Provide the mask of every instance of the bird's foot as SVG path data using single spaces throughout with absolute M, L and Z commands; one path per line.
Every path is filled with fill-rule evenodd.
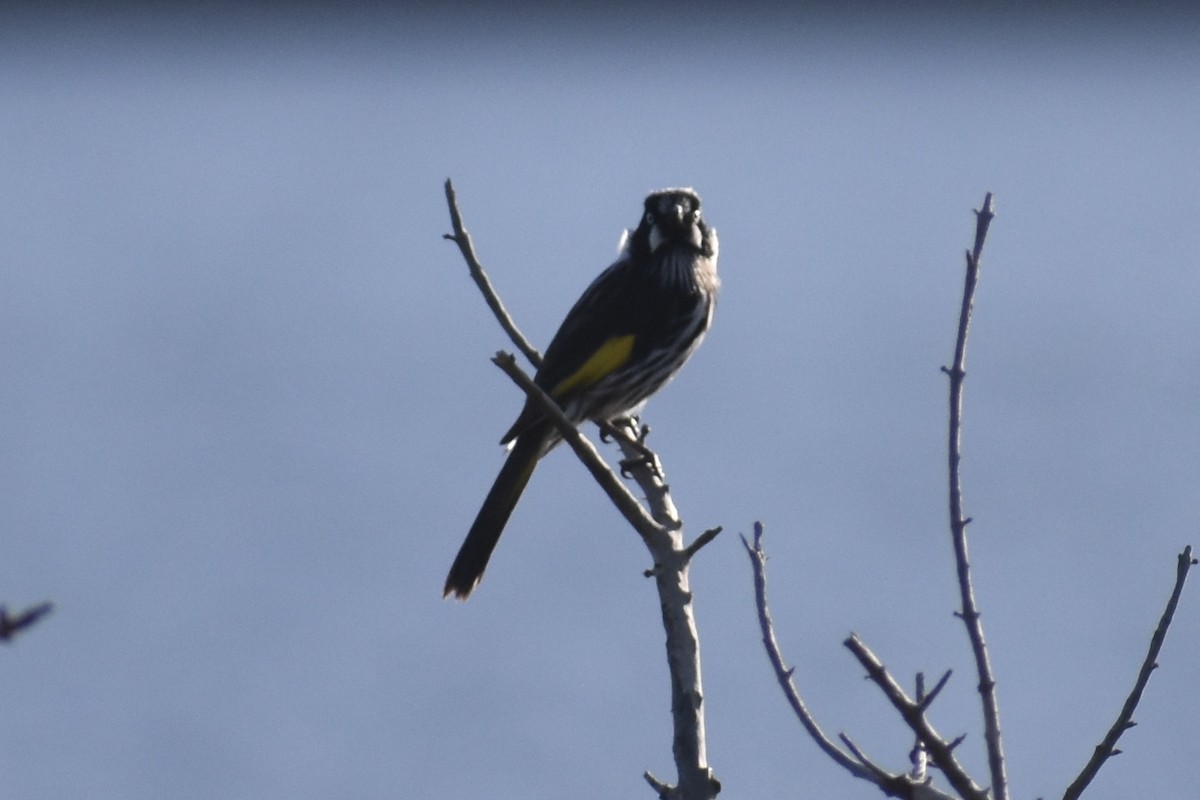
M 656 455 L 645 442 L 650 432 L 650 427 L 646 425 L 640 425 L 636 417 L 632 417 L 616 422 L 626 427 L 630 438 L 625 443 L 638 454 L 625 459 L 620 462 L 622 476 L 627 478 L 632 477 L 632 470 L 639 468 L 648 468 L 654 476 L 661 480 L 664 476 L 660 461 Z

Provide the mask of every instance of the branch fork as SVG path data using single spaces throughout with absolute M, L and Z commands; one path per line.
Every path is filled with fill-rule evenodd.
M 940 769 L 961 800 L 1007 800 L 1009 796 L 994 678 L 972 585 L 966 530 L 972 519 L 964 514 L 960 474 L 962 402 L 967 340 L 983 245 L 994 213 L 991 192 L 976 213 L 975 247 L 966 252 L 967 268 L 952 365 L 940 369 L 949 378 L 950 420 L 948 433 L 949 517 L 961 605 L 953 614 L 964 623 L 974 658 L 984 719 L 984 735 L 992 787 L 983 788 L 966 773 L 953 754 L 966 734 L 946 742 L 930 724 L 925 714 L 952 674 L 948 670 L 929 693 L 925 695 L 923 675 L 918 674 L 916 698 L 910 698 L 861 639 L 853 634 L 844 642 L 916 736 L 916 743 L 910 757 L 914 769 L 907 775 L 888 773 L 866 757 L 848 736 L 839 733 L 845 751 L 826 736 L 808 710 L 793 682 L 794 669 L 785 667 L 775 637 L 765 595 L 765 554 L 761 548 L 762 524 L 755 523 L 753 544 L 741 537 L 752 563 L 758 612 L 765 649 L 784 692 L 799 721 L 823 752 L 853 775 L 876 784 L 888 797 L 917 798 L 949 798 L 928 781 L 924 772 L 928 759 Z M 1154 669 L 1189 571 L 1197 562 L 1189 545 L 1178 555 L 1175 583 L 1133 687 L 1117 718 L 1085 767 L 1064 793 L 1064 800 L 1077 800 L 1108 758 L 1121 752 L 1115 745 L 1122 734 L 1136 724 L 1131 718 Z

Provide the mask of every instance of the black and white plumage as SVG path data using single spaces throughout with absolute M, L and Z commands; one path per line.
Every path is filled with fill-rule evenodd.
M 667 189 L 648 195 L 639 227 L 624 234 L 618 258 L 591 283 L 568 313 L 546 351 L 534 381 L 560 404 L 565 414 L 576 423 L 611 420 L 637 413 L 646 400 L 668 383 L 699 346 L 711 324 L 720 282 L 717 274 L 718 238 L 701 216 L 701 200 L 692 189 Z M 446 580 L 444 594 L 466 599 L 481 579 L 492 552 L 540 457 L 562 438 L 535 402 L 529 399 L 502 441 L 512 449 L 463 543 Z

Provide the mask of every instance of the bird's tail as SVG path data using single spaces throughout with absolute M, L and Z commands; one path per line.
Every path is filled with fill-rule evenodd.
M 535 429 L 518 437 L 465 539 L 451 567 L 444 586 L 443 597 L 453 596 L 462 600 L 467 599 L 480 581 L 495 547 L 520 497 L 527 485 L 546 444 L 545 436 Z

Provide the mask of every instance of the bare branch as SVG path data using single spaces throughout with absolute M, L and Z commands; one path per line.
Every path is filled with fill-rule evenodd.
M 990 192 L 985 196 L 981 209 L 976 212 L 977 224 L 973 250 L 966 253 L 967 266 L 953 364 L 942 370 L 949 376 L 950 416 L 948 436 L 949 492 L 950 522 L 962 608 L 959 614 L 965 625 L 975 661 L 984 719 L 985 736 L 992 787 L 996 800 L 1008 800 L 1007 778 L 1003 752 L 996 684 L 988 654 L 980 614 L 974 596 L 970 567 L 966 529 L 970 519 L 964 516 L 960 472 L 963 385 L 965 377 L 965 362 L 967 341 L 983 246 L 994 214 L 993 199 Z
M 973 781 L 954 756 L 951 745 L 938 734 L 926 717 L 920 703 L 910 698 L 877 657 L 856 634 L 852 634 L 844 643 L 867 671 L 869 678 L 878 685 L 909 727 L 925 746 L 930 756 L 962 798 L 966 800 L 988 800 L 988 792 Z
M 10 641 L 19 633 L 30 627 L 52 611 L 53 604 L 47 601 L 27 608 L 14 615 L 10 615 L 6 607 L 0 606 L 0 641 Z
M 823 731 L 808 708 L 792 680 L 793 670 L 786 667 L 775 636 L 766 596 L 766 554 L 760 543 L 764 529 L 761 522 L 755 521 L 754 526 L 753 545 L 743 536 L 741 538 L 753 568 L 756 603 L 763 643 L 779 683 L 788 701 L 801 724 L 824 753 L 856 777 L 871 780 L 873 776 L 868 768 L 839 748 Z
M 742 535 L 742 542 L 750 558 L 754 576 L 756 603 L 764 647 L 784 694 L 801 724 L 820 749 L 852 775 L 876 785 L 888 797 L 928 800 L 954 800 L 949 796 L 939 791 L 926 780 L 915 779 L 909 775 L 889 773 L 869 759 L 845 733 L 838 734 L 850 753 L 843 750 L 824 733 L 801 696 L 793 680 L 794 669 L 786 667 L 776 639 L 766 596 L 766 554 L 762 547 L 763 525 L 757 521 L 754 526 L 753 544 Z
M 939 680 L 933 689 L 927 695 L 922 691 L 918 693 L 918 701 L 922 710 L 928 709 L 938 695 L 943 689 L 952 675 L 952 670 L 947 670 Z
M 847 734 L 842 732 L 837 736 L 862 766 L 872 774 L 871 780 L 881 786 L 894 779 L 895 777 L 873 762 Z
M 720 526 L 706 530 L 698 537 L 686 548 L 685 553 L 688 561 L 703 547 L 715 539 L 724 529 Z
M 643 777 L 646 781 L 657 793 L 660 800 L 668 800 L 673 789 L 673 787 L 661 781 L 648 771 L 643 773 Z
M 1077 800 L 1109 758 L 1121 752 L 1115 747 L 1122 734 L 1135 724 L 1132 719 L 1134 713 L 1153 671 L 1158 667 L 1157 660 L 1171 623 L 1189 571 L 1197 562 L 1192 556 L 1192 548 L 1188 546 L 1177 556 L 1177 572 L 1173 590 L 1151 639 L 1148 651 L 1139 671 L 1136 681 L 1116 720 L 1081 772 L 1064 793 L 1064 800 Z
M 512 354 L 500 351 L 491 359 L 530 397 L 540 404 L 544 413 L 553 421 L 566 442 L 573 450 L 628 522 L 644 539 L 665 532 L 646 511 L 633 495 L 608 466 L 592 444 L 565 415 L 556 402 L 551 398 L 521 370 Z
M 471 275 L 496 318 L 513 343 L 529 360 L 536 367 L 540 367 L 542 360 L 541 354 L 521 333 L 496 292 L 475 253 L 471 237 L 463 222 L 457 203 L 456 194 L 450 179 L 445 181 L 445 191 L 452 223 L 453 234 L 445 234 L 444 238 L 457 244 L 469 268 Z

